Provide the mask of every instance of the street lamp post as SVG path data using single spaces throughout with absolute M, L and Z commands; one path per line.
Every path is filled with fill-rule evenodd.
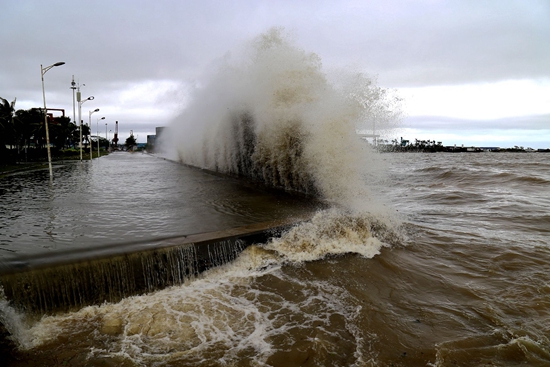
M 105 118 L 106 117 L 102 117 L 97 119 L 96 120 L 96 126 L 97 135 L 96 137 L 97 141 L 97 145 L 98 159 L 100 156 L 100 152 L 99 135 L 99 128 L 98 121 L 100 120 L 104 120 Z
M 76 106 L 75 99 L 75 90 L 77 89 L 76 84 L 74 80 L 74 74 L 72 77 L 71 85 L 70 89 L 72 89 L 73 99 L 73 123 L 76 123 L 76 113 L 75 104 Z
M 82 125 L 83 123 L 81 115 L 81 107 L 83 103 L 89 100 L 93 100 L 94 98 L 95 97 L 91 96 L 83 100 L 81 100 L 81 98 L 80 87 L 78 87 L 77 95 L 77 99 L 79 110 L 79 116 L 80 136 L 80 160 L 82 163 Z
M 90 136 L 89 140 L 90 146 L 90 162 L 92 159 L 92 146 L 91 135 L 92 131 L 91 124 L 91 115 L 94 113 L 99 111 L 99 108 L 96 109 L 92 111 L 89 111 L 89 122 L 88 124 L 90 132 Z
M 58 66 L 64 65 L 66 62 L 58 62 L 44 68 L 40 64 L 41 70 L 41 76 L 43 96 L 44 108 L 45 127 L 46 135 L 47 152 L 48 158 L 49 169 L 50 177 L 50 182 L 54 181 L 53 180 L 53 175 L 51 159 L 50 143 L 49 138 L 48 120 L 46 103 L 44 83 L 44 74 L 52 68 Z

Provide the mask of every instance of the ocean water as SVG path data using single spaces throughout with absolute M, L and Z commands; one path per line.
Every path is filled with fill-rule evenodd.
M 31 315 L 13 307 L 6 297 L 0 297 L 0 320 L 4 329 L 3 360 L 13 366 L 70 365 L 83 366 L 550 366 L 550 244 L 550 156 L 542 153 L 443 153 L 439 154 L 377 153 L 356 133 L 376 127 L 388 132 L 399 113 L 397 100 L 362 73 L 326 73 L 319 57 L 296 46 L 278 29 L 256 37 L 233 58 L 225 57 L 208 74 L 160 143 L 169 149 L 162 154 L 182 163 L 218 172 L 216 176 L 147 155 L 120 153 L 87 164 L 59 167 L 49 192 L 47 172 L 0 181 L 3 189 L 2 245 L 3 261 L 10 263 L 19 252 L 62 251 L 73 246 L 90 247 L 124 237 L 125 242 L 227 228 L 288 217 L 316 209 L 314 217 L 267 241 L 247 247 L 236 259 L 177 286 L 60 314 Z M 19 211 L 21 201 L 29 206 L 29 211 Z
M 19 347 L 10 365 L 18 366 L 63 363 L 70 365 L 179 366 L 184 365 L 213 366 L 239 365 L 250 366 L 483 366 L 547 366 L 550 362 L 550 275 L 547 268 L 550 258 L 550 163 L 545 153 L 418 154 L 398 153 L 380 155 L 388 165 L 388 177 L 375 184 L 380 193 L 395 210 L 400 222 L 392 228 L 374 216 L 353 214 L 339 207 L 320 210 L 314 218 L 270 242 L 249 247 L 233 262 L 211 270 L 188 284 L 125 299 L 118 303 L 87 307 L 75 312 L 30 320 L 3 304 L 2 315 Z

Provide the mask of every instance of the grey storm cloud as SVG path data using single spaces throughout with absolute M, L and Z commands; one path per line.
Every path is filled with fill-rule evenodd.
M 36 106 L 41 105 L 40 64 L 47 65 L 60 61 L 67 62 L 62 68 L 50 70 L 45 78 L 50 103 L 71 109 L 70 79 L 73 74 L 77 81 L 86 85 L 82 94 L 95 95 L 98 104 L 115 106 L 121 89 L 154 81 L 170 81 L 182 86 L 183 91 L 168 94 L 165 109 L 178 105 L 172 100 L 185 94 L 185 89 L 200 82 L 201 76 L 217 58 L 236 51 L 245 42 L 273 27 L 282 27 L 295 37 L 297 44 L 308 52 L 318 53 L 325 67 L 350 67 L 376 76 L 380 85 L 393 88 L 482 83 L 516 79 L 550 80 L 550 3 L 546 0 L 500 0 L 478 1 L 471 0 L 365 1 L 226 1 L 134 0 L 77 2 L 65 0 L 4 0 L 0 14 L 1 47 L 0 60 L 0 97 Z M 160 108 L 160 94 L 154 94 L 149 102 L 140 100 L 135 103 Z M 148 129 L 158 123 L 142 120 Z
M 121 1 L 117 2 L 21 1 L 7 0 L 0 17 L 3 34 L 2 81 L 8 86 L 31 86 L 33 81 L 23 81 L 20 74 L 42 63 L 55 62 L 61 57 L 75 73 L 89 75 L 90 79 L 102 83 L 140 79 L 193 77 L 214 58 L 219 57 L 240 43 L 274 26 L 283 26 L 296 34 L 298 41 L 309 51 L 319 53 L 323 61 L 343 64 L 357 62 L 368 71 L 376 74 L 394 86 L 443 84 L 516 78 L 549 77 L 550 2 L 544 1 L 407 1 L 349 2 L 308 1 L 300 2 L 276 1 Z
M 550 130 L 550 114 L 545 115 L 539 115 L 512 117 L 492 119 L 466 119 L 436 116 L 414 116 L 406 118 L 406 127 L 421 129 L 428 129 L 436 127 L 441 130 L 467 131 L 484 130 L 515 130 L 519 129 L 524 130 Z

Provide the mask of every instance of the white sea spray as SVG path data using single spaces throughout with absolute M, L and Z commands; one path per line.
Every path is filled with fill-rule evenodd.
M 370 176 L 380 177 L 382 163 L 378 156 L 356 132 L 372 129 L 376 123 L 379 130 L 394 123 L 399 118 L 399 99 L 388 90 L 375 85 L 374 80 L 362 73 L 338 71 L 338 79 L 327 74 L 318 55 L 303 50 L 294 44 L 282 29 L 274 28 L 250 42 L 239 55 L 224 58 L 206 82 L 198 89 L 185 109 L 170 127 L 163 144 L 173 150 L 170 156 L 176 156 L 184 163 L 224 173 L 247 177 L 273 187 L 315 195 L 348 208 L 364 210 L 365 198 L 374 199 L 366 182 Z

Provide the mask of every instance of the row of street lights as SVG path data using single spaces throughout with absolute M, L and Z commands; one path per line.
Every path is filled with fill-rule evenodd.
M 105 118 L 106 117 L 103 117 L 96 119 L 96 130 L 97 134 L 96 138 L 97 142 L 97 156 L 99 159 L 100 155 L 99 136 L 99 128 L 98 121 L 100 120 L 104 120 Z M 91 125 L 90 126 L 91 128 Z
M 94 109 L 96 110 L 90 111 L 89 112 L 89 121 L 88 125 L 90 130 L 90 139 L 89 143 L 90 147 L 90 162 L 92 159 L 92 148 L 91 135 L 92 131 L 91 120 L 91 115 L 96 112 L 99 112 L 99 108 Z M 99 139 L 98 141 L 98 146 L 99 144 Z M 99 155 L 98 156 L 99 158 Z
M 74 75 L 73 75 L 71 84 L 71 88 L 73 91 L 73 121 L 76 121 L 75 112 L 75 89 L 76 91 L 76 101 L 78 102 L 79 120 L 80 142 L 79 141 L 80 157 L 81 162 L 83 158 L 82 143 L 82 137 L 83 139 L 82 133 L 83 123 L 81 110 L 82 104 L 89 100 L 94 100 L 94 96 L 91 96 L 83 100 L 82 101 L 80 90 L 80 84 L 77 85 L 74 80 Z M 91 123 L 89 123 L 90 131 L 91 136 Z M 94 112 L 100 111 L 97 108 Z M 90 118 L 92 112 L 90 110 Z M 91 160 L 91 154 L 90 157 Z
M 50 182 L 53 182 L 53 176 L 51 156 L 47 112 L 44 82 L 44 74 L 52 68 L 58 66 L 64 65 L 66 62 L 58 62 L 46 67 L 41 66 L 41 75 L 44 109 L 45 122 L 46 140 L 48 159 Z M 82 146 L 82 130 L 83 124 L 81 108 L 82 110 L 82 104 L 89 100 L 93 100 L 95 96 L 91 96 L 83 100 L 82 101 L 80 90 L 80 84 L 76 85 L 74 81 L 74 74 L 71 83 L 71 88 L 73 91 L 73 122 L 75 119 L 75 89 L 76 91 L 76 100 L 78 103 L 78 112 L 80 136 L 80 161 L 82 162 L 83 157 Z M 98 158 L 99 156 L 99 117 L 96 122 L 97 136 L 97 142 Z M 89 112 L 89 119 L 90 137 L 91 135 L 91 115 L 96 112 L 99 112 L 99 108 Z M 90 139 L 90 160 L 92 160 L 92 145 Z M 106 117 L 100 117 L 101 121 Z M 107 129 L 107 123 L 106 125 L 106 131 Z
M 95 96 L 91 96 L 83 100 L 81 100 L 81 96 L 80 91 L 79 89 L 77 93 L 77 98 L 79 114 L 80 137 L 80 147 L 79 145 L 80 151 L 80 161 L 82 161 L 82 157 L 83 153 L 82 148 L 82 130 L 83 126 L 82 113 L 81 108 L 82 110 L 82 104 L 89 100 L 93 100 Z M 99 111 L 99 108 L 95 110 Z M 91 132 L 91 127 L 90 129 L 90 134 Z M 91 113 L 90 111 L 90 115 L 91 117 Z

